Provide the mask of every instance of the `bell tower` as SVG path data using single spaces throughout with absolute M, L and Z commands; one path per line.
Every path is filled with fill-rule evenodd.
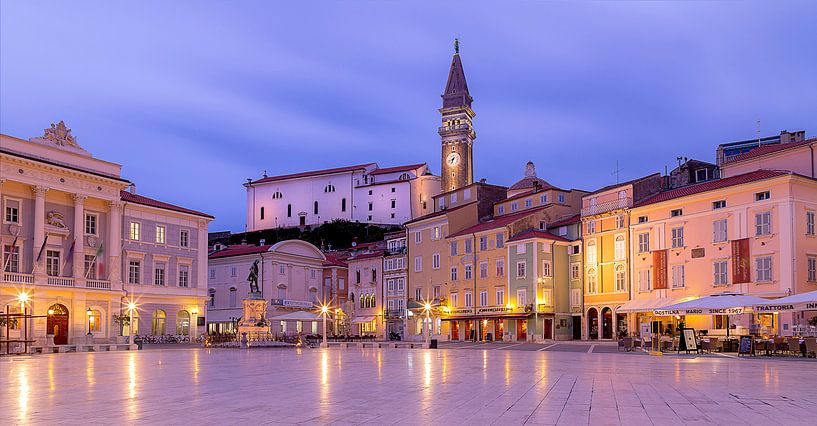
M 472 123 L 475 113 L 471 108 L 472 98 L 469 93 L 459 53 L 459 42 L 455 38 L 454 45 L 455 49 L 445 89 L 442 95 L 443 104 L 440 110 L 442 123 L 438 130 L 441 140 L 441 162 L 442 192 L 450 191 L 473 183 L 473 168 L 472 145 L 476 137 Z

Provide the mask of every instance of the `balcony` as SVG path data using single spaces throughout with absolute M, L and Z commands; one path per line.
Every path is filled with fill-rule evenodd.
M 632 197 L 627 197 L 625 198 L 621 198 L 610 201 L 600 203 L 586 207 L 581 209 L 581 216 L 590 216 L 620 209 L 628 208 L 632 207 Z
M 442 126 L 438 128 L 438 133 L 440 134 L 461 131 L 470 131 L 471 127 L 469 125 L 465 124 L 456 124 L 458 125 Z
M 73 278 L 66 277 L 49 276 L 47 279 L 47 285 L 51 286 L 68 287 L 74 287 L 75 283 Z
M 401 318 L 405 316 L 405 310 L 403 309 L 387 309 L 385 310 L 384 311 L 384 315 L 386 319 L 396 319 Z
M 405 255 L 408 249 L 404 246 L 400 247 L 386 249 L 385 253 L 387 256 L 396 255 Z
M 3 281 L 8 283 L 19 284 L 33 284 L 34 282 L 33 274 L 28 274 L 8 272 L 3 272 Z
M 103 280 L 87 279 L 85 285 L 86 288 L 94 289 L 109 290 L 111 289 L 111 285 L 110 281 Z

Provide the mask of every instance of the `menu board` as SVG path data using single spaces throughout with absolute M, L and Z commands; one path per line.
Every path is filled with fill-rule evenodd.
M 738 355 L 753 355 L 753 346 L 754 342 L 752 336 L 741 336 L 738 351 Z
M 697 342 L 695 336 L 695 330 L 692 328 L 684 328 L 682 331 L 682 337 L 679 343 L 678 351 L 684 351 L 688 352 L 693 351 L 697 352 L 698 350 Z

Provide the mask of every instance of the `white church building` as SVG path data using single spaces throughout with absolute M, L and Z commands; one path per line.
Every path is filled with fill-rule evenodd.
M 267 176 L 244 184 L 247 191 L 247 231 L 284 227 L 313 226 L 339 219 L 382 225 L 400 225 L 414 218 L 433 212 L 432 197 L 440 192 L 440 177 L 431 174 L 427 163 L 381 168 L 375 162 L 357 165 L 276 176 Z

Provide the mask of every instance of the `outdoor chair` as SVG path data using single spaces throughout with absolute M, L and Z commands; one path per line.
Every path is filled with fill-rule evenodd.
M 702 340 L 701 343 L 701 351 L 709 353 L 711 353 L 711 348 L 712 348 L 711 344 L 711 340 Z
M 711 338 L 710 339 L 710 351 L 723 352 L 724 348 L 723 343 L 723 341 L 720 341 L 718 337 L 713 337 Z
M 806 338 L 805 340 L 806 352 L 806 356 L 809 357 L 813 356 L 813 357 L 817 358 L 817 338 Z
M 673 341 L 671 340 L 662 340 L 661 343 L 661 350 L 665 352 L 667 351 L 671 351 L 673 347 Z
M 779 352 L 787 350 L 788 346 L 784 337 L 775 337 L 774 340 L 774 350 L 775 354 L 779 353 Z
M 630 350 L 630 346 L 632 345 L 632 339 L 628 337 L 626 337 L 618 340 L 618 350 L 619 352 L 623 350 L 625 351 L 625 352 Z
M 789 339 L 788 340 L 788 350 L 790 355 L 799 355 L 801 352 L 800 343 L 799 338 L 793 337 Z

